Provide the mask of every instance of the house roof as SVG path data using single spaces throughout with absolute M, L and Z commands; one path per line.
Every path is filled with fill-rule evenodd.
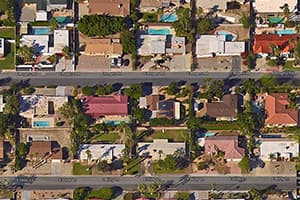
M 158 108 L 158 103 L 160 99 L 160 96 L 158 95 L 148 95 L 150 96 L 146 96 L 146 103 L 149 110 L 154 111 L 152 110 L 157 110 Z
M 125 150 L 125 144 L 81 144 L 79 148 L 79 153 L 78 151 L 81 160 L 85 160 L 88 159 L 87 154 L 87 150 L 89 150 L 91 155 L 91 159 L 94 160 L 114 160 L 115 158 L 119 158 L 122 156 L 122 152 L 124 148 Z
M 245 154 L 245 149 L 239 146 L 239 143 L 238 136 L 213 136 L 209 137 L 206 137 L 205 140 L 205 153 L 215 153 L 219 151 L 223 151 L 225 153 L 224 158 L 225 159 L 241 159 Z
M 63 5 L 67 4 L 67 0 L 49 0 L 49 3 L 52 4 L 61 4 Z
M 139 5 L 140 9 L 153 8 L 161 8 L 162 6 L 162 0 L 140 0 L 140 4 Z
M 260 138 L 258 141 L 258 142 L 260 149 L 260 156 L 267 158 L 271 154 L 279 153 L 282 155 L 286 155 L 288 154 L 293 156 L 291 157 L 295 157 L 298 156 L 299 150 L 299 145 L 297 141 L 286 138 Z
M 297 4 L 297 0 L 275 0 L 277 1 L 271 0 L 255 0 L 254 6 L 255 10 L 259 13 L 278 13 L 278 12 L 282 13 L 283 11 L 283 9 L 281 8 L 286 2 L 289 6 L 289 10 L 292 11 L 294 10 Z
M 42 158 L 46 156 L 50 156 L 51 155 L 50 159 L 62 159 L 62 149 L 58 147 L 53 148 L 52 144 L 54 143 L 51 141 L 35 141 L 28 143 L 29 145 L 29 154 L 28 152 L 27 156 L 33 155 L 34 157 L 37 153 L 37 157 L 38 157 Z
M 112 16 L 120 16 L 124 17 L 130 14 L 130 1 L 128 0 L 89 0 L 89 13 L 92 14 L 101 14 L 99 15 L 106 14 Z
M 196 6 L 199 7 L 200 7 L 205 10 L 209 10 L 213 8 L 217 8 L 219 10 L 226 10 L 227 8 L 227 2 L 232 1 L 230 0 L 196 0 Z
M 4 157 L 4 143 L 3 139 L 0 139 L 0 159 L 3 159 Z
M 92 39 L 86 40 L 85 44 L 86 44 L 84 52 L 84 54 L 103 54 L 107 55 L 116 54 L 121 55 L 123 51 L 122 49 L 122 45 L 119 43 L 113 42 L 113 39 L 108 38 L 105 38 L 101 39 Z
M 119 95 L 116 95 L 112 96 L 103 96 L 99 97 L 89 96 L 83 98 L 85 103 L 86 113 L 93 116 L 93 117 L 98 118 L 99 116 L 110 115 L 128 115 L 128 98 L 127 96 Z
M 238 95 L 232 94 L 226 94 L 228 95 L 224 95 L 223 98 L 222 102 L 219 102 L 207 103 L 207 115 L 211 117 L 217 118 L 218 117 L 237 117 L 238 111 L 239 106 Z
M 298 109 L 288 108 L 286 107 L 289 105 L 289 101 L 288 94 L 286 93 L 273 93 L 268 95 L 267 95 L 265 99 L 265 108 L 267 115 L 265 122 L 266 125 L 270 125 L 275 124 L 273 125 L 280 124 L 298 124 Z
M 47 10 L 47 1 L 45 0 L 24 0 L 24 3 L 32 3 L 36 4 L 36 9 L 39 10 Z
M 279 49 L 283 52 L 288 52 L 290 51 L 296 46 L 297 42 L 297 34 L 288 34 L 284 35 L 274 34 L 261 34 L 259 35 L 255 35 L 253 49 L 254 53 L 258 54 L 261 53 L 270 53 L 272 52 L 272 48 L 271 50 L 270 46 L 272 44 L 279 47 Z M 294 40 L 293 44 L 289 41 Z

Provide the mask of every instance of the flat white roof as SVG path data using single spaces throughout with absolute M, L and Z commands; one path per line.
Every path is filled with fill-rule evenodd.
M 23 35 L 20 40 L 21 46 L 25 45 L 29 47 L 33 47 L 35 53 L 49 53 L 49 46 L 48 48 L 49 40 L 49 35 Z
M 281 8 L 284 4 L 288 4 L 289 6 L 289 10 L 292 11 L 294 10 L 297 4 L 297 0 L 255 0 L 254 2 L 254 6 L 255 10 L 259 13 L 275 13 L 279 12 L 282 13 L 283 11 L 283 9 Z
M 269 155 L 278 153 L 282 155 L 281 156 L 291 155 L 293 157 L 297 157 L 299 152 L 299 145 L 296 141 L 292 140 L 288 140 L 280 138 L 273 138 L 271 139 L 262 139 L 258 140 L 258 142 L 260 145 L 260 156 L 263 158 L 269 158 Z
M 81 144 L 78 152 L 81 160 L 87 160 L 87 152 L 85 151 L 89 150 L 91 154 L 91 160 L 110 160 L 110 161 L 116 158 L 116 159 L 121 158 L 122 154 L 122 150 L 125 149 L 125 144 Z
M 140 35 L 137 42 L 138 50 L 138 55 L 146 56 L 155 53 L 165 53 L 165 49 L 166 35 Z
M 54 51 L 57 52 L 62 52 L 62 50 L 65 46 L 69 46 L 69 31 L 67 30 L 54 30 Z

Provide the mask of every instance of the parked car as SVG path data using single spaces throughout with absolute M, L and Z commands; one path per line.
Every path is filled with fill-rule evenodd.
M 121 67 L 123 63 L 123 61 L 122 57 L 118 57 L 117 62 L 117 66 Z
M 111 61 L 111 66 L 115 66 L 117 63 L 117 59 L 116 58 L 112 58 Z

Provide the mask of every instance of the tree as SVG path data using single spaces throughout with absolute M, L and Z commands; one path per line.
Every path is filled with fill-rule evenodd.
M 6 103 L 3 109 L 3 113 L 5 114 L 18 115 L 18 114 L 20 110 L 19 101 L 17 96 L 15 95 L 11 96 L 7 96 L 6 99 Z
M 113 192 L 112 188 L 108 188 L 104 187 L 104 188 L 99 189 L 99 194 L 98 198 L 101 198 L 105 200 L 111 200 L 113 196 Z
M 194 131 L 199 130 L 201 127 L 202 119 L 198 117 L 190 116 L 187 121 L 186 124 L 189 130 Z
M 86 198 L 90 192 L 91 190 L 91 188 L 87 187 L 79 187 L 81 188 L 76 188 L 73 192 L 73 200 L 82 200 L 86 199 Z
M 241 169 L 242 173 L 248 173 L 250 170 L 251 165 L 250 164 L 250 159 L 246 156 L 244 156 L 238 164 L 239 168 Z
M 254 134 L 255 129 L 256 131 L 256 125 L 255 120 L 252 114 L 253 113 L 247 112 L 242 112 L 244 113 L 239 113 L 238 116 L 237 122 L 239 125 L 240 129 L 243 134 L 249 136 L 247 137 L 252 137 Z
M 86 86 L 82 88 L 82 93 L 87 96 L 90 96 L 95 94 L 95 88 L 94 87 Z
M 129 88 L 125 88 L 123 92 L 125 93 L 123 94 L 137 100 L 138 99 L 140 98 L 138 97 L 141 97 L 143 93 L 141 92 L 143 92 L 142 88 L 142 84 L 131 84 Z
M 134 32 L 126 30 L 125 30 L 121 32 L 121 42 L 123 50 L 123 52 L 127 54 L 131 54 L 136 53 L 136 37 Z
M 88 148 L 88 150 L 86 150 L 87 158 L 88 163 L 91 159 L 92 157 L 92 156 L 91 152 Z
M 52 31 L 56 29 L 58 27 L 58 23 L 55 17 L 52 17 L 49 22 L 50 26 Z
M 186 37 L 190 42 L 194 41 L 193 32 L 194 34 L 193 23 L 191 19 L 191 10 L 188 8 L 179 7 L 176 11 L 176 14 L 178 18 L 179 19 L 172 24 L 175 30 L 177 36 Z
M 82 17 L 81 17 L 78 23 L 78 30 L 85 35 L 86 35 L 90 37 L 94 36 L 98 36 L 102 37 L 120 32 L 124 29 L 125 19 L 121 17 L 117 17 L 105 15 L 86 15 Z
M 19 143 L 17 146 L 17 155 L 21 158 L 25 158 L 28 152 L 28 149 L 26 144 L 24 143 Z
M 246 58 L 247 65 L 249 70 L 251 70 L 255 68 L 256 64 L 256 58 L 255 54 L 251 51 L 250 51 Z
M 177 166 L 177 160 L 175 156 L 171 155 L 167 155 L 165 159 L 164 160 L 164 167 L 169 170 L 176 170 Z
M 276 85 L 276 80 L 274 76 L 272 75 L 268 75 L 269 74 L 262 76 L 259 80 L 260 85 L 261 83 L 261 92 L 268 92 L 270 89 L 275 87 Z
M 109 164 L 108 163 L 106 160 L 101 160 L 103 161 L 99 161 L 98 165 L 98 169 L 103 172 L 106 172 L 111 170 L 111 165 Z
M 65 46 L 62 50 L 63 53 L 65 58 L 67 59 L 71 59 L 71 57 L 70 48 L 67 46 Z
M 34 93 L 35 92 L 35 88 L 31 86 L 28 87 L 24 88 L 23 87 L 23 92 L 25 95 L 29 95 Z
M 207 17 L 203 17 L 205 18 L 200 18 L 198 22 L 197 30 L 198 34 L 206 34 L 210 31 L 212 27 L 212 23 L 210 19 Z
M 159 157 L 160 161 L 161 159 L 161 155 L 162 157 L 163 151 L 161 150 L 158 151 Z
M 179 86 L 178 82 L 171 82 L 168 87 L 167 90 L 167 94 L 170 95 L 176 95 L 180 90 L 179 91 Z
M 251 19 L 252 18 L 244 13 L 243 14 L 241 18 L 240 17 L 240 22 L 243 26 L 243 27 L 248 29 L 249 28 L 253 28 L 255 26 Z
M 254 96 L 259 90 L 259 88 L 258 88 L 255 80 L 253 79 L 247 79 L 243 84 L 244 87 L 246 92 L 250 94 L 252 98 L 253 96 L 254 98 Z
M 144 194 L 146 192 L 146 188 L 147 189 L 145 184 L 144 183 L 140 183 L 139 185 L 138 183 L 138 188 L 137 188 L 140 193 Z
M 191 194 L 188 192 L 178 192 L 177 195 L 177 199 L 180 200 L 190 200 L 191 198 Z
M 285 17 L 288 18 L 290 13 L 289 6 L 286 2 L 283 6 L 283 12 Z
M 145 120 L 146 110 L 145 108 L 140 108 L 142 109 L 138 108 L 133 108 L 133 115 L 138 122 L 139 123 L 143 123 L 147 120 Z
M 17 53 L 18 55 L 21 59 L 23 63 L 32 62 L 34 61 L 34 49 L 33 47 L 29 47 L 25 45 L 23 46 L 22 46 L 17 49 Z
M 222 80 L 215 80 L 217 81 L 213 81 L 210 85 L 208 89 L 208 93 L 210 98 L 216 97 L 221 98 L 223 97 L 224 89 L 224 81 Z
M 299 64 L 300 62 L 300 40 L 298 40 L 296 45 L 294 49 L 294 55 L 296 63 L 297 64 Z

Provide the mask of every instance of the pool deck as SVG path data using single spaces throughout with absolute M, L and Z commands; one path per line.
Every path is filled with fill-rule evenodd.
M 275 27 L 269 27 L 267 28 L 255 28 L 255 34 L 261 34 L 265 32 L 272 33 L 274 33 L 275 29 L 277 31 L 286 30 L 290 30 L 295 31 L 296 34 L 295 28 L 286 28 L 286 29 Z

